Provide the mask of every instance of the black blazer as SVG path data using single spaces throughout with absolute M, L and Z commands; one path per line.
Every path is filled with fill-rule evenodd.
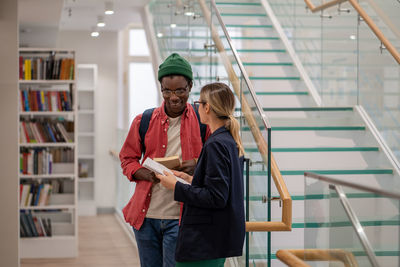
M 205 143 L 200 155 L 191 186 L 177 181 L 174 194 L 175 200 L 184 203 L 176 250 L 176 261 L 180 262 L 232 257 L 242 255 L 245 233 L 243 167 L 243 158 L 239 158 L 237 145 L 230 133 L 224 126 L 214 132 Z

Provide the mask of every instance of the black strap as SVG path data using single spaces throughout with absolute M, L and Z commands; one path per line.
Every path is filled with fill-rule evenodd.
M 152 115 L 155 108 L 150 108 L 152 109 L 148 109 L 143 112 L 141 121 L 139 127 L 139 134 L 141 142 L 142 150 L 142 155 L 144 155 L 146 150 L 145 143 L 145 136 L 147 132 Z M 192 105 L 192 106 L 196 114 L 199 124 L 202 142 L 204 144 L 205 142 L 207 126 L 206 125 L 201 123 L 199 114 L 193 104 Z
M 146 150 L 145 143 L 145 136 L 147 132 L 152 115 L 155 108 L 150 108 L 152 109 L 148 109 L 143 112 L 142 117 L 139 128 L 139 134 L 141 142 L 142 148 L 142 154 L 144 155 Z

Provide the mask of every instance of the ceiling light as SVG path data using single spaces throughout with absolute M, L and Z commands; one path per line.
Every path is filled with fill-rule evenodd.
M 356 40 L 356 36 L 354 35 L 350 35 L 350 39 L 352 40 Z
M 170 26 L 172 28 L 176 28 L 177 25 L 175 23 L 171 23 Z
M 98 37 L 99 36 L 99 32 L 96 27 L 92 27 L 91 34 L 92 37 Z
M 110 15 L 114 14 L 113 2 L 112 4 L 112 2 L 105 2 L 105 13 L 106 15 Z
M 98 16 L 97 25 L 99 27 L 105 27 L 106 23 L 105 25 L 104 17 L 102 16 Z
M 163 34 L 159 32 L 158 34 L 157 32 L 157 37 L 161 38 L 162 36 L 163 38 Z
M 184 15 L 187 16 L 193 16 L 194 14 L 194 12 L 188 11 L 184 12 Z

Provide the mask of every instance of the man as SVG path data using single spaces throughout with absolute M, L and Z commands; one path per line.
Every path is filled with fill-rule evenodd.
M 134 194 L 129 202 L 123 210 L 125 219 L 133 228 L 138 247 L 141 265 L 143 267 L 164 267 L 175 266 L 175 252 L 180 212 L 180 204 L 174 201 L 173 192 L 161 186 L 154 173 L 142 167 L 139 161 L 144 150 L 143 160 L 147 158 L 164 157 L 178 155 L 182 161 L 181 170 L 189 173 L 193 172 L 202 147 L 202 140 L 198 118 L 192 106 L 187 102 L 192 86 L 193 75 L 190 63 L 174 52 L 159 67 L 158 76 L 164 101 L 161 106 L 153 110 L 144 139 L 144 147 L 139 133 L 139 129 L 143 114 L 138 115 L 133 121 L 127 137 L 120 152 L 121 168 L 130 181 L 137 182 Z

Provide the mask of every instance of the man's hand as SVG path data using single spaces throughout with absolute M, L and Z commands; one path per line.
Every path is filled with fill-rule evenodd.
M 160 182 L 160 180 L 155 176 L 154 172 L 151 171 L 145 168 L 141 168 L 137 170 L 133 176 L 134 176 L 134 179 L 141 180 L 149 181 L 153 183 L 154 184 L 156 184 Z
M 193 175 L 197 162 L 193 159 L 191 160 L 183 161 L 180 167 L 181 168 L 177 168 L 178 171 L 184 172 L 190 175 Z

